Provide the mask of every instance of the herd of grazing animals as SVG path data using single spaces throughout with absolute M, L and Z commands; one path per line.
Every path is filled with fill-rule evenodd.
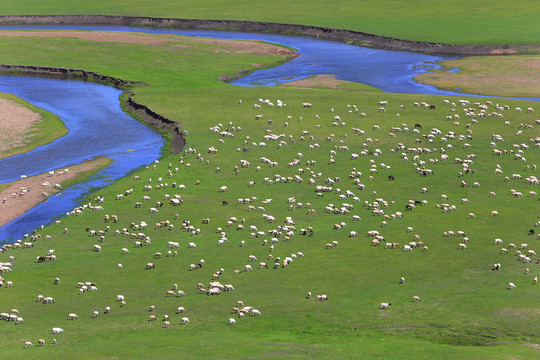
M 398 117 L 382 118 L 390 109 L 389 101 L 383 100 L 361 113 L 356 105 L 334 106 L 331 110 L 318 107 L 314 101 L 295 106 L 277 99 L 278 108 L 273 121 L 261 114 L 239 123 L 217 123 L 209 129 L 215 142 L 205 152 L 200 152 L 189 143 L 180 155 L 156 162 L 129 179 L 130 187 L 109 198 L 101 194 L 70 212 L 51 227 L 62 226 L 62 233 L 44 237 L 34 234 L 2 248 L 1 259 L 11 256 L 13 261 L 0 263 L 0 273 L 8 278 L 17 268 L 14 255 L 21 251 L 31 251 L 36 242 L 59 243 L 70 236 L 85 242 L 83 255 L 97 260 L 107 255 L 113 260 L 105 270 L 124 269 L 120 273 L 148 270 L 143 276 L 150 276 L 173 261 L 177 265 L 175 275 L 185 290 L 178 290 L 178 285 L 158 290 L 160 301 L 167 303 L 206 294 L 209 301 L 230 301 L 231 294 L 244 290 L 258 273 L 300 272 L 304 263 L 311 256 L 338 258 L 352 247 L 371 256 L 428 259 L 442 247 L 441 242 L 455 241 L 452 249 L 469 250 L 449 252 L 446 256 L 458 258 L 483 246 L 474 228 L 476 223 L 492 221 L 505 217 L 512 211 L 504 207 L 490 187 L 508 183 L 522 191 L 509 188 L 504 204 L 540 204 L 534 188 L 539 185 L 534 161 L 539 161 L 540 139 L 534 137 L 540 128 L 539 121 L 521 124 L 519 135 L 495 134 L 486 140 L 476 135 L 476 128 L 492 120 L 510 125 L 533 112 L 505 112 L 505 107 L 486 102 L 455 101 L 445 100 L 435 105 L 421 102 L 400 106 Z M 529 284 L 536 284 L 538 271 L 533 258 L 535 251 L 524 242 L 512 260 L 507 249 L 485 247 L 492 257 L 484 260 L 486 272 L 495 261 L 494 269 L 503 274 L 510 261 L 531 264 L 526 272 L 513 273 L 513 282 L 501 282 L 500 287 L 518 291 Z M 163 313 L 162 328 L 199 323 L 194 309 L 180 306 L 176 314 L 191 314 L 177 318 Z M 446 218 L 451 218 L 443 235 L 431 233 L 431 225 L 417 221 L 428 210 L 444 224 Z M 430 113 L 437 127 L 404 122 L 408 111 Z M 76 311 L 84 318 L 94 318 L 93 326 L 99 326 L 100 312 L 93 309 L 65 308 L 63 317 L 50 324 L 54 327 L 65 319 L 65 311 Z M 166 306 L 150 306 L 150 316 L 146 307 L 138 310 L 142 324 L 158 323 L 156 313 Z M 448 170 L 455 178 L 453 188 L 442 189 L 431 179 Z M 269 312 L 242 305 L 232 308 L 239 317 L 256 317 Z M 65 259 L 69 254 L 51 248 L 45 256 L 34 257 L 37 263 Z M 104 312 L 112 319 L 117 311 L 129 311 L 124 295 L 116 295 L 117 310 L 107 306 Z M 36 303 L 53 304 L 42 311 L 52 311 L 67 299 L 39 296 Z M 393 299 L 389 302 L 373 302 L 372 307 L 396 312 L 403 303 Z M 513 236 L 524 239 L 525 228 L 540 226 L 531 215 Z M 201 217 L 194 217 L 195 207 L 202 207 L 200 187 L 205 189 L 205 200 L 211 203 Z M 387 189 L 407 185 L 414 182 L 415 193 L 398 194 Z M 78 284 L 79 294 L 97 292 L 96 284 L 88 282 Z M 429 303 L 430 299 L 422 294 L 408 294 L 417 307 Z M 498 161 L 495 171 L 483 169 L 482 163 L 488 156 Z M 260 98 L 255 107 L 258 111 L 274 108 L 273 102 Z M 12 291 L 13 282 L 0 278 L 0 292 Z M 423 280 L 417 276 L 406 282 L 403 276 L 400 280 L 403 289 Z M 314 296 L 316 303 L 334 300 L 334 296 L 323 294 Z M 228 312 L 221 315 L 228 325 L 240 325 Z M 110 284 L 100 284 L 100 292 L 117 290 Z M 495 240 L 494 245 L 506 244 L 509 234 Z M 485 201 L 498 210 L 484 210 L 479 204 Z M 32 299 L 13 298 L 13 307 Z M 13 321 L 13 314 L 1 313 L 2 320 Z M 64 333 L 63 328 L 53 327 L 52 334 Z M 80 319 L 78 314 L 71 312 L 67 320 Z M 220 277 L 236 284 L 221 285 Z M 509 179 L 504 179 L 507 169 L 515 174 Z M 22 318 L 15 316 L 15 324 L 25 324 Z M 221 256 L 228 257 L 229 266 L 224 266 Z M 35 266 L 37 270 L 51 265 L 44 263 Z M 318 232 L 330 234 L 329 238 L 319 237 Z M 202 255 L 211 260 L 192 260 Z M 296 117 L 302 125 L 291 126 Z M 39 339 L 38 345 L 45 345 L 45 339 Z M 303 293 L 316 285 L 313 281 Z M 157 293 L 148 303 L 158 300 Z M 531 238 L 531 247 L 539 241 Z M 209 265 L 218 271 L 206 271 Z M 34 346 L 27 340 L 25 348 Z M 227 171 L 232 177 L 221 177 Z M 245 263 L 258 262 L 258 267 Z M 390 288 L 393 283 L 379 285 Z M 525 140 L 526 133 L 534 138 Z

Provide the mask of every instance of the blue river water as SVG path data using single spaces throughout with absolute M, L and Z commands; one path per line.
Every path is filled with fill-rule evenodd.
M 130 171 L 157 159 L 163 142 L 160 136 L 123 113 L 119 106 L 118 98 L 120 91 L 110 87 L 88 82 L 18 76 L 0 76 L 0 91 L 14 94 L 58 115 L 66 124 L 70 133 L 62 138 L 28 153 L 0 160 L 0 183 L 16 180 L 23 174 L 28 176 L 78 163 L 96 156 L 105 156 L 115 159 L 112 165 L 86 182 L 70 187 L 18 218 L 0 228 L 0 240 L 13 240 L 41 225 L 50 223 L 54 217 L 72 209 L 89 190 L 103 187 L 113 180 L 124 176 Z M 271 86 L 319 74 L 335 74 L 338 79 L 364 83 L 387 92 L 444 95 L 477 96 L 458 92 L 443 91 L 433 86 L 416 83 L 413 79 L 415 75 L 440 67 L 436 62 L 456 57 L 437 56 L 401 51 L 379 50 L 311 38 L 269 34 L 116 26 L 67 26 L 45 25 L 34 26 L 22 25 L 18 26 L 0 26 L 0 29 L 41 29 L 115 31 L 171 34 L 228 39 L 262 40 L 293 47 L 301 54 L 295 59 L 278 67 L 256 71 L 230 83 L 239 86 Z M 540 100 L 533 98 L 520 98 L 528 100 Z
M 25 233 L 44 224 L 51 222 L 54 217 L 71 210 L 89 190 L 103 187 L 141 166 L 152 162 L 160 156 L 160 151 L 164 142 L 160 135 L 125 114 L 120 108 L 119 97 L 122 91 L 105 85 L 83 81 L 20 76 L 2 75 L 0 79 L 0 92 L 11 93 L 59 116 L 64 122 L 69 131 L 67 135 L 29 152 L 0 160 L 0 183 L 10 182 L 20 179 L 20 174 L 30 176 L 62 168 L 101 156 L 113 159 L 113 163 L 86 181 L 63 190 L 59 195 L 53 196 L 18 218 L 0 227 L 0 240 L 15 240 Z
M 249 75 L 231 82 L 231 84 L 242 86 L 276 85 L 314 75 L 327 74 L 335 74 L 339 79 L 363 83 L 383 90 L 387 92 L 433 94 L 454 94 L 454 93 L 442 91 L 433 86 L 418 84 L 412 80 L 415 75 L 426 71 L 431 68 L 438 68 L 437 61 L 455 58 L 422 54 L 404 51 L 397 51 L 381 50 L 356 46 L 344 43 L 321 40 L 305 37 L 270 34 L 200 30 L 189 30 L 145 27 L 77 25 L 15 25 L 11 26 L 0 26 L 0 30 L 5 29 L 49 29 L 138 32 L 181 35 L 227 39 L 263 40 L 267 42 L 285 45 L 296 49 L 301 54 L 297 58 L 278 67 L 256 71 Z

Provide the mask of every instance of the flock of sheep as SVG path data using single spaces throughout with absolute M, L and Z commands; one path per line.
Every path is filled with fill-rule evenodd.
M 428 254 L 429 249 L 412 227 L 403 225 L 419 206 L 430 206 L 444 214 L 469 206 L 468 198 L 452 199 L 444 194 L 439 195 L 440 203 L 433 204 L 425 198 L 401 203 L 379 196 L 370 183 L 379 175 L 396 182 L 392 170 L 404 164 L 421 178 L 434 176 L 440 166 L 455 166 L 456 187 L 469 188 L 468 176 L 475 173 L 474 128 L 481 122 L 502 117 L 510 108 L 489 102 L 472 104 L 465 99 L 455 103 L 445 100 L 441 105 L 449 114 L 441 121 L 442 127 L 424 130 L 421 124 L 375 124 L 364 130 L 347 124 L 342 118 L 358 113 L 358 117 L 369 119 L 369 115 L 359 112 L 357 105 L 347 105 L 340 116 L 334 108 L 308 122 L 299 134 L 287 133 L 286 128 L 294 119 L 289 114 L 280 128 L 262 114 L 257 114 L 254 121 L 267 124 L 258 128 L 259 133 L 247 134 L 244 126 L 219 123 L 209 129 L 218 141 L 204 153 L 188 147 L 175 163 L 162 164 L 158 161 L 134 177 L 136 185 L 116 195 L 114 201 L 106 201 L 102 195 L 72 211 L 67 216 L 79 216 L 105 210 L 113 211 L 115 202 L 132 202 L 139 220 L 126 222 L 123 215 L 104 215 L 102 229 L 84 229 L 88 237 L 98 242 L 89 247 L 88 253 L 106 251 L 111 238 L 123 239 L 122 244 L 133 241 L 132 250 L 124 246 L 117 254 L 119 262 L 123 257 L 136 256 L 138 249 L 148 246 L 156 248 L 152 262 L 141 261 L 141 269 L 156 271 L 162 257 L 173 258 L 197 248 L 197 243 L 208 243 L 208 238 L 215 237 L 216 243 L 224 249 L 234 240 L 238 247 L 251 246 L 257 240 L 264 250 L 264 260 L 251 253 L 247 259 L 239 259 L 236 269 L 217 270 L 208 284 L 198 283 L 196 293 L 216 296 L 235 290 L 232 284 L 223 285 L 217 280 L 226 273 L 240 275 L 254 270 L 283 269 L 302 259 L 309 248 L 291 251 L 296 236 L 312 237 L 326 223 L 307 222 L 313 217 L 337 217 L 332 227 L 336 235 L 332 239 L 319 243 L 318 248 L 339 251 L 339 242 L 359 237 L 366 216 L 380 219 L 380 230 L 365 230 L 366 246 L 379 247 L 384 241 L 387 250 L 402 249 L 404 254 L 419 249 Z M 210 166 L 217 172 L 230 171 L 237 175 L 248 172 L 252 178 L 241 186 L 236 182 L 215 185 L 215 194 L 223 199 L 220 203 L 227 218 L 222 216 L 188 219 L 182 209 L 188 205 L 190 186 L 177 183 L 192 166 Z M 531 189 L 540 184 L 534 173 L 537 164 L 530 164 L 525 155 L 540 148 L 540 138 L 522 140 L 525 130 L 532 134 L 540 128 L 540 119 L 531 124 L 521 124 L 514 138 L 504 138 L 499 134 L 493 134 L 491 145 L 494 156 L 523 162 L 524 175 L 513 173 L 511 177 L 504 177 L 505 167 L 497 164 L 492 177 Z M 238 164 L 228 171 L 215 159 L 226 142 L 235 142 Z M 34 233 L 10 245 L 3 245 L 1 257 L 32 246 L 41 237 Z M 271 194 L 274 187 L 280 187 L 280 191 L 291 184 L 302 185 L 303 193 L 293 194 L 276 206 Z M 411 240 L 406 242 L 388 241 L 382 233 L 393 222 L 404 228 L 403 233 Z M 239 301 L 231 312 L 240 318 L 261 316 L 262 311 Z M 516 252 L 516 260 L 529 264 L 537 253 L 524 242 Z M 469 239 L 463 230 L 449 230 L 442 235 L 459 239 L 457 250 L 468 250 Z M 248 156 L 258 150 L 263 154 L 266 147 L 272 147 L 284 152 L 287 160 Z M 93 282 L 79 282 L 76 287 L 79 295 L 99 290 Z M 174 286 L 163 291 L 164 297 L 183 297 L 191 293 Z M 10 313 L 1 313 L 0 318 L 18 324 L 25 324 L 14 308 Z M 231 188 L 245 188 L 242 197 L 233 202 L 228 196 Z M 16 256 L 10 255 L 10 262 L 0 263 L 0 273 L 10 273 Z M 38 256 L 35 262 L 56 261 L 55 249 L 50 249 L 46 256 Z M 273 101 L 258 99 L 253 108 L 276 107 Z M 432 104 L 416 102 L 410 107 L 431 111 L 437 108 Z M 450 159 L 454 149 L 459 147 L 469 152 L 466 157 Z M 175 235 L 176 241 L 156 241 L 165 230 Z M 283 151 L 291 144 L 303 144 L 304 150 L 292 153 Z M 406 134 L 415 134 L 414 144 L 405 145 L 399 138 Z M 38 294 L 37 303 L 54 304 L 56 299 Z M 322 152 L 325 147 L 329 149 L 326 164 L 321 164 L 320 157 L 311 154 Z M 189 265 L 185 271 L 195 271 L 206 266 L 202 258 L 199 263 Z M 347 173 L 335 173 L 336 163 L 347 163 Z M 147 321 L 156 321 L 155 306 L 151 304 Z M 389 103 L 383 100 L 378 103 L 379 112 L 386 112 Z M 427 196 L 432 191 L 429 187 L 418 188 L 418 195 Z M 511 189 L 508 196 L 524 199 L 522 192 Z M 163 328 L 172 326 L 169 315 L 163 314 Z M 89 308 L 88 317 L 98 318 L 101 311 Z M 0 277 L 0 287 L 12 287 L 13 283 Z M 118 295 L 116 300 L 122 307 L 126 307 L 125 295 Z M 490 216 L 498 216 L 509 209 L 492 209 Z M 272 176 L 260 176 L 263 168 L 275 171 Z M 470 222 L 479 221 L 479 216 L 467 211 Z M 329 295 L 315 295 L 315 301 L 328 301 Z M 223 315 L 229 325 L 236 324 L 237 319 Z M 178 323 L 185 326 L 191 320 L 183 315 Z M 529 198 L 539 200 L 535 190 L 528 190 Z M 378 309 L 389 309 L 391 302 L 381 302 Z M 117 271 L 130 271 L 122 263 L 118 262 Z M 78 320 L 77 313 L 68 313 L 67 320 Z M 484 192 L 480 183 L 474 181 L 471 187 Z M 288 109 L 284 101 L 276 100 L 278 108 Z M 311 193 L 310 202 L 296 200 Z M 52 334 L 63 333 L 63 328 L 53 327 Z M 330 129 L 326 136 L 314 135 L 324 129 Z M 303 102 L 302 107 L 311 110 L 314 104 Z M 487 189 L 485 198 L 498 196 Z M 185 314 L 185 307 L 179 307 L 176 314 Z M 420 296 L 414 295 L 411 301 L 420 302 Z M 378 159 L 384 155 L 391 160 L 383 162 Z M 501 265 L 497 262 L 492 270 L 501 270 Z M 502 245 L 504 241 L 496 238 L 495 245 Z M 516 289 L 516 285 L 510 282 L 507 289 Z M 400 112 L 405 113 L 408 107 L 401 105 Z M 446 126 L 445 120 L 452 120 L 451 127 Z M 346 236 L 342 230 L 353 227 Z M 210 229 L 209 223 L 216 223 L 217 227 Z M 510 254 L 505 247 L 499 253 Z M 265 199 L 259 199 L 257 194 L 265 194 Z M 46 340 L 40 339 L 38 345 L 44 345 Z M 103 314 L 111 313 L 108 305 Z M 25 347 L 32 347 L 32 342 L 26 342 Z M 296 117 L 300 123 L 307 118 Z M 517 247 L 509 242 L 508 249 Z M 530 107 L 524 114 L 535 111 Z M 522 110 L 515 107 L 515 115 Z M 69 234 L 66 226 L 62 234 Z M 374 135 L 364 136 L 369 130 Z M 53 283 L 60 285 L 59 277 Z M 385 135 L 382 128 L 390 129 Z M 531 282 L 537 284 L 536 275 Z

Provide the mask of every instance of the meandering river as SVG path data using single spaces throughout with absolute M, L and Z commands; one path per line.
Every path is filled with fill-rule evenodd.
M 112 165 L 82 183 L 70 187 L 0 228 L 0 240 L 13 241 L 40 225 L 49 223 L 56 217 L 72 209 L 91 190 L 103 187 L 133 170 L 158 158 L 164 141 L 159 135 L 122 112 L 118 99 L 121 91 L 108 86 L 89 82 L 32 77 L 2 75 L 0 79 L 0 91 L 14 94 L 57 115 L 65 122 L 69 132 L 66 136 L 27 153 L 0 160 L 0 183 L 17 180 L 22 174 L 30 176 L 81 162 L 96 156 L 104 156 L 114 159 Z M 230 83 L 239 86 L 271 86 L 320 74 L 335 74 L 338 79 L 364 83 L 387 92 L 471 96 L 475 95 L 440 90 L 433 86 L 415 83 L 413 79 L 415 75 L 437 67 L 436 62 L 451 58 L 400 51 L 378 50 L 341 43 L 302 37 L 268 34 L 113 26 L 57 26 L 51 25 L 25 26 L 0 26 L 0 29 L 52 29 L 138 32 L 172 34 L 229 39 L 245 39 L 262 40 L 296 48 L 301 55 L 289 62 L 274 68 L 256 71 Z
M 19 179 L 22 174 L 30 176 L 76 164 L 98 156 L 104 156 L 114 160 L 112 164 L 87 180 L 63 190 L 60 194 L 51 197 L 18 218 L 0 227 L 0 240 L 15 240 L 23 234 L 51 221 L 55 217 L 71 210 L 89 190 L 103 187 L 141 166 L 152 162 L 159 157 L 162 146 L 164 142 L 160 135 L 125 114 L 120 108 L 119 97 L 122 91 L 105 85 L 83 81 L 21 76 L 2 75 L 0 79 L 0 92 L 11 93 L 55 114 L 63 120 L 69 131 L 67 135 L 27 153 L 17 155 L 0 160 L 0 183 L 10 182 Z

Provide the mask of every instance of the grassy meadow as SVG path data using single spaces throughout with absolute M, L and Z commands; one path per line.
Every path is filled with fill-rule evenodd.
M 280 63 L 282 57 L 237 53 L 234 49 L 174 36 L 174 41 L 158 46 L 47 38 L 1 38 L 0 63 L 75 67 L 150 85 L 133 89 L 136 100 L 188 130 L 186 152 L 175 156 L 164 155 L 158 162 L 95 193 L 85 202 L 103 206 L 103 211 L 84 210 L 38 232 L 43 237 L 31 249 L 11 249 L 0 255 L 0 263 L 14 256 L 13 271 L 1 275 L 15 285 L 0 288 L 0 313 L 16 307 L 26 323 L 0 322 L 2 358 L 39 357 L 114 358 L 323 358 L 530 359 L 537 355 L 540 341 L 538 304 L 539 286 L 532 284 L 540 265 L 520 262 L 510 244 L 529 243 L 529 249 L 538 250 L 538 235 L 527 235 L 539 218 L 538 196 L 527 196 L 539 187 L 526 184 L 525 178 L 538 174 L 531 166 L 540 164 L 540 154 L 531 139 L 538 135 L 537 115 L 525 111 L 536 103 L 508 100 L 505 112 L 489 105 L 487 112 L 504 116 L 467 117 L 463 108 L 472 108 L 477 115 L 488 99 L 473 98 L 463 107 L 455 97 L 445 104 L 442 97 L 380 93 L 363 87 L 342 89 L 281 87 L 240 88 L 217 81 L 219 75 Z M 216 296 L 199 295 L 198 282 L 208 288 L 214 273 L 223 267 L 220 284 L 232 284 L 236 290 Z M 269 230 L 284 226 L 289 215 L 297 227 L 289 242 L 281 235 L 271 253 Z M 261 311 L 262 316 L 239 316 L 230 312 L 238 300 Z M 143 233 L 151 239 L 151 246 L 135 247 L 136 238 L 113 234 L 126 228 L 129 233 Z M 416 234 L 429 250 L 402 251 Z M 468 238 L 467 250 L 457 250 L 464 237 L 444 237 L 444 232 L 462 230 Z M 390 204 L 379 217 L 368 208 L 377 198 Z M 276 257 L 284 258 L 303 252 L 286 267 L 271 268 Z M 94 282 L 99 291 L 78 294 L 77 282 Z M 318 196 L 314 189 L 340 177 L 331 192 Z M 346 203 L 352 206 L 347 214 L 330 214 L 324 209 L 333 203 L 339 210 Z M 380 246 L 369 246 L 374 238 L 365 236 L 369 230 L 377 230 L 384 238 Z M 58 260 L 36 264 L 36 256 L 44 256 L 53 248 Z M 175 284 L 186 293 L 186 297 L 165 297 Z M 493 155 L 492 134 L 505 138 L 495 146 L 506 155 Z M 457 159 L 472 161 L 468 167 L 476 172 L 459 177 L 463 164 Z M 184 204 L 172 207 L 165 195 L 180 195 Z M 54 305 L 35 302 L 38 294 L 55 297 Z M 201 232 L 197 236 L 181 228 L 184 220 Z M 218 246 L 218 227 L 225 231 L 228 242 Z M 427 201 L 427 205 L 405 210 L 409 201 Z M 106 231 L 102 242 L 85 229 Z M 270 106 L 258 100 L 283 101 L 287 107 Z M 416 168 L 430 168 L 434 174 L 421 177 Z M 155 305 L 156 321 L 148 321 L 150 305 Z M 442 204 L 455 205 L 457 210 L 443 214 Z M 191 271 L 188 266 L 205 259 L 204 267 Z M 171 328 L 162 327 L 164 314 L 170 315 Z M 118 216 L 118 223 L 105 222 L 105 214 Z M 252 225 L 267 236 L 251 237 Z M 313 227 L 314 236 L 302 235 L 300 229 Z M 52 336 L 51 327 L 62 327 L 65 333 Z M 147 229 L 135 230 L 130 224 L 148 223 Z M 264 138 L 269 134 L 284 135 L 275 142 Z M 117 294 L 125 295 L 125 308 L 116 301 Z M 339 198 L 349 190 L 359 199 Z M 326 294 L 329 301 L 315 301 L 316 294 Z M 379 310 L 380 302 L 393 303 L 388 310 Z M 400 248 L 384 249 L 389 242 L 399 242 Z M 67 321 L 68 313 L 78 313 L 79 320 Z M 524 193 L 524 197 L 511 197 L 510 189 Z M 349 176 L 352 170 L 356 175 L 364 190 Z M 381 100 L 389 101 L 384 112 L 379 110 Z M 250 264 L 254 271 L 234 272 Z M 190 324 L 180 325 L 182 316 L 190 317 Z M 24 349 L 24 341 L 33 341 L 33 349 Z M 275 223 L 268 222 L 262 214 L 275 216 Z M 46 340 L 46 347 L 36 347 L 39 338 Z M 169 241 L 180 243 L 177 249 L 167 247 Z M 501 263 L 502 270 L 492 271 L 493 263 Z M 164 201 L 157 214 L 149 210 Z M 185 307 L 185 314 L 174 314 L 179 306 Z M 504 245 L 494 245 L 494 238 L 502 238 Z M 266 262 L 270 269 L 259 269 L 259 262 Z M 436 105 L 431 110 L 414 102 Z M 93 202 L 98 195 L 104 196 L 104 203 Z M 307 215 L 306 203 L 317 213 Z M 505 174 L 493 174 L 497 164 Z M 166 257 L 168 251 L 178 251 L 178 256 Z M 103 248 L 100 252 L 91 251 L 97 243 Z M 231 216 L 240 220 L 227 227 Z M 218 135 L 222 131 L 233 133 L 234 137 Z M 248 255 L 255 255 L 258 261 L 248 262 Z M 278 166 L 260 161 L 264 156 Z M 501 247 L 507 247 L 510 253 L 501 255 Z M 175 229 L 160 225 L 168 220 Z M 212 146 L 218 149 L 216 154 L 207 153 Z M 145 270 L 148 261 L 157 268 Z M 439 130 L 429 142 L 429 132 Z M 506 290 L 510 281 L 518 288 Z M 221 123 L 218 133 L 209 130 Z M 248 197 L 252 204 L 237 202 Z M 245 230 L 237 230 L 242 218 Z M 325 246 L 337 240 L 335 249 Z M 240 159 L 251 163 L 242 168 Z M 154 188 L 167 182 L 167 189 Z M 403 218 L 391 217 L 401 211 Z M 231 317 L 238 323 L 227 325 Z M 496 209 L 500 216 L 489 216 Z
M 186 0 L 167 1 L 123 0 L 112 1 L 100 0 L 77 2 L 65 0 L 52 0 L 44 2 L 38 2 L 30 0 L 4 0 L 0 5 L 0 15 L 28 15 L 91 14 L 142 16 L 193 19 L 218 19 L 260 21 L 318 26 L 353 30 L 404 39 L 459 44 L 539 44 L 540 30 L 536 23 L 540 13 L 540 4 L 533 0 L 514 1 L 502 0 L 496 2 L 484 0 L 444 0 L 435 2 L 426 0 L 408 1 L 382 1 L 370 0 L 356 1 L 336 0 L 330 8 L 327 2 L 321 0 L 289 2 L 284 0 L 251 2 L 246 0 L 229 1 L 225 4 L 218 0 L 212 0 L 196 4 Z
M 26 107 L 32 111 L 40 114 L 41 119 L 40 119 L 26 136 L 25 143 L 24 145 L 15 147 L 6 151 L 0 152 L 0 158 L 2 158 L 30 151 L 37 147 L 51 142 L 58 138 L 67 134 L 67 129 L 62 121 L 55 115 L 43 109 L 37 107 L 31 104 L 26 101 L 11 94 L 4 93 L 0 93 L 0 97 L 14 102 Z

